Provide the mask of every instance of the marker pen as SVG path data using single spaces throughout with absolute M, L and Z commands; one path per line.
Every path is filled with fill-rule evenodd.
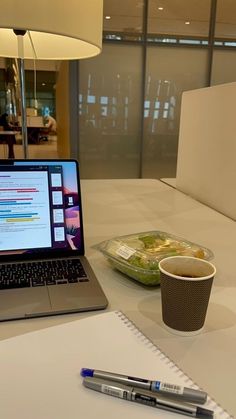
M 209 418 L 213 418 L 214 412 L 210 410 L 206 409 L 202 407 L 196 406 L 183 402 L 179 400 L 175 400 L 161 396 L 156 396 L 154 393 L 140 389 L 135 388 L 118 383 L 110 381 L 92 377 L 85 377 L 83 381 L 84 386 L 96 391 L 109 395 L 130 401 L 169 411 L 180 414 L 203 419 Z
M 153 381 L 145 379 L 118 374 L 104 371 L 85 368 L 82 368 L 81 373 L 82 377 L 92 377 L 101 378 L 105 380 L 109 380 L 118 382 L 126 385 L 144 389 L 161 394 L 167 397 L 173 397 L 190 402 L 198 404 L 204 404 L 207 399 L 207 393 L 202 391 L 173 384 L 168 383 L 159 381 Z

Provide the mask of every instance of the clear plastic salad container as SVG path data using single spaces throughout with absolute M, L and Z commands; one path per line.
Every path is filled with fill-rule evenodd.
M 184 239 L 162 231 L 151 231 L 117 237 L 100 243 L 94 247 L 99 250 L 105 255 L 112 266 L 135 280 L 147 286 L 157 286 L 160 282 L 159 261 L 167 256 L 178 255 L 186 255 L 209 260 L 213 258 L 213 253 L 208 249 L 200 245 L 188 241 Z

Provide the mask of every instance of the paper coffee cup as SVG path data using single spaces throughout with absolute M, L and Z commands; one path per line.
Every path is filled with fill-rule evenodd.
M 173 256 L 161 260 L 159 264 L 160 275 L 162 310 L 162 318 L 165 325 L 168 330 L 174 333 L 186 336 L 194 335 L 201 332 L 203 328 L 205 320 L 213 281 L 216 271 L 214 265 L 207 261 L 189 256 Z

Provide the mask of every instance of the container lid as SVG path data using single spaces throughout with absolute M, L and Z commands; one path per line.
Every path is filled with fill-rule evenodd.
M 129 235 L 121 236 L 105 241 L 96 246 L 103 254 L 112 259 L 127 266 L 133 267 L 135 270 L 148 271 L 159 271 L 158 265 L 160 260 L 167 256 L 182 255 L 186 255 L 209 260 L 213 258 L 213 253 L 208 249 L 202 246 L 184 239 L 162 231 L 149 231 Z

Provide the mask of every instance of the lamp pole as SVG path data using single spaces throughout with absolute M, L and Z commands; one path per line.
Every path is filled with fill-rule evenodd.
M 27 124 L 26 105 L 25 82 L 24 59 L 24 50 L 23 37 L 27 31 L 15 29 L 13 30 L 17 37 L 18 45 L 18 60 L 17 58 L 18 64 L 20 81 L 21 105 L 21 118 L 22 138 L 23 150 L 24 158 L 27 159 L 28 157 L 28 143 Z

